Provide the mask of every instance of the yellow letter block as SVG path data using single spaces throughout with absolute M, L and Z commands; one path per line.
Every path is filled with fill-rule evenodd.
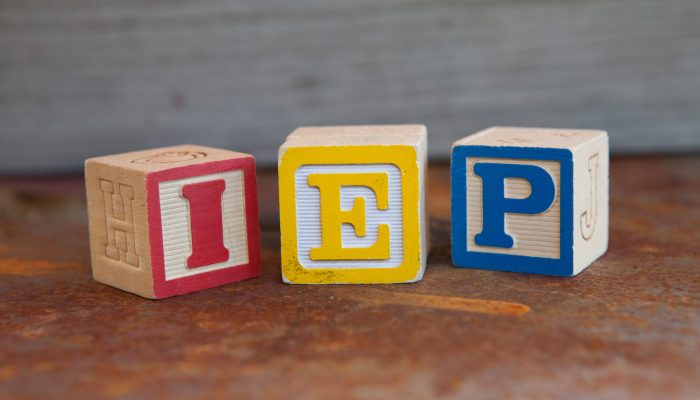
M 425 180 L 427 148 L 426 128 L 420 125 L 397 126 L 300 127 L 290 135 L 279 151 L 280 221 L 282 248 L 282 275 L 285 282 L 307 284 L 350 283 L 402 283 L 419 281 L 423 276 L 428 251 L 427 220 L 425 209 Z

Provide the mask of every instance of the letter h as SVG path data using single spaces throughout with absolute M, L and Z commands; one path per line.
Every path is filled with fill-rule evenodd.
M 135 245 L 132 204 L 134 196 L 132 187 L 127 185 L 112 182 L 107 180 L 100 180 L 100 187 L 103 194 L 105 213 L 105 225 L 107 233 L 107 243 L 105 247 L 105 255 L 112 259 L 117 260 L 135 267 L 139 267 L 139 260 L 136 252 Z

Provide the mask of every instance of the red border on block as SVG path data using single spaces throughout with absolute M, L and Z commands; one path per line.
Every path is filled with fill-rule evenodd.
M 153 285 L 155 298 L 162 298 L 189 293 L 260 276 L 260 257 L 259 253 L 260 241 L 257 196 L 257 188 L 254 157 L 249 157 L 210 162 L 175 168 L 147 174 L 146 179 L 147 202 Z M 199 176 L 228 171 L 243 169 L 245 206 L 248 252 L 248 264 L 237 265 L 167 281 L 165 279 L 162 228 L 159 186 L 160 182 Z

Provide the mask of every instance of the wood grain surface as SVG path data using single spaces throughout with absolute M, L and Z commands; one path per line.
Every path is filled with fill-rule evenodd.
M 700 211 L 700 157 L 615 159 L 612 164 L 610 252 L 574 279 L 453 268 L 450 264 L 448 166 L 430 166 L 430 212 L 434 245 L 424 280 L 418 284 L 381 286 L 321 286 L 287 285 L 281 283 L 275 173 L 264 172 L 259 175 L 262 233 L 262 278 L 154 302 L 97 283 L 91 279 L 83 181 L 79 178 L 2 179 L 0 192 L 0 398 L 15 399 L 51 398 L 301 398 L 306 399 L 427 398 L 575 398 L 694 399 L 700 390 Z
M 613 152 L 687 151 L 700 148 L 700 3 L 696 0 L 589 0 L 556 2 L 549 0 L 362 0 L 356 1 L 334 0 L 149 0 L 0 0 L 0 172 L 78 171 L 87 157 L 152 147 L 193 142 L 253 153 L 261 164 L 273 165 L 277 148 L 291 129 L 304 125 L 424 123 L 429 127 L 431 156 L 447 160 L 452 141 L 492 125 L 540 126 L 603 129 L 610 132 Z

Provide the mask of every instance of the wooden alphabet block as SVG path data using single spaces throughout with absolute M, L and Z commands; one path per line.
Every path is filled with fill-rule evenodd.
M 453 262 L 456 266 L 485 269 L 565 276 L 576 275 L 605 253 L 608 241 L 608 193 L 609 157 L 607 133 L 602 131 L 496 127 L 479 132 L 456 142 L 453 146 L 451 172 L 452 242 Z
M 306 127 L 295 130 L 279 150 L 279 170 L 281 251 L 283 280 L 287 283 L 316 284 L 343 283 L 403 283 L 420 281 L 424 273 L 428 249 L 427 231 L 428 227 L 425 209 L 425 183 L 427 148 L 426 128 L 421 125 L 369 126 Z
M 149 298 L 162 298 L 205 289 L 259 276 L 259 233 L 255 165 L 254 157 L 246 154 L 201 146 L 183 145 L 93 158 L 86 160 L 85 171 L 93 277 L 99 282 Z

